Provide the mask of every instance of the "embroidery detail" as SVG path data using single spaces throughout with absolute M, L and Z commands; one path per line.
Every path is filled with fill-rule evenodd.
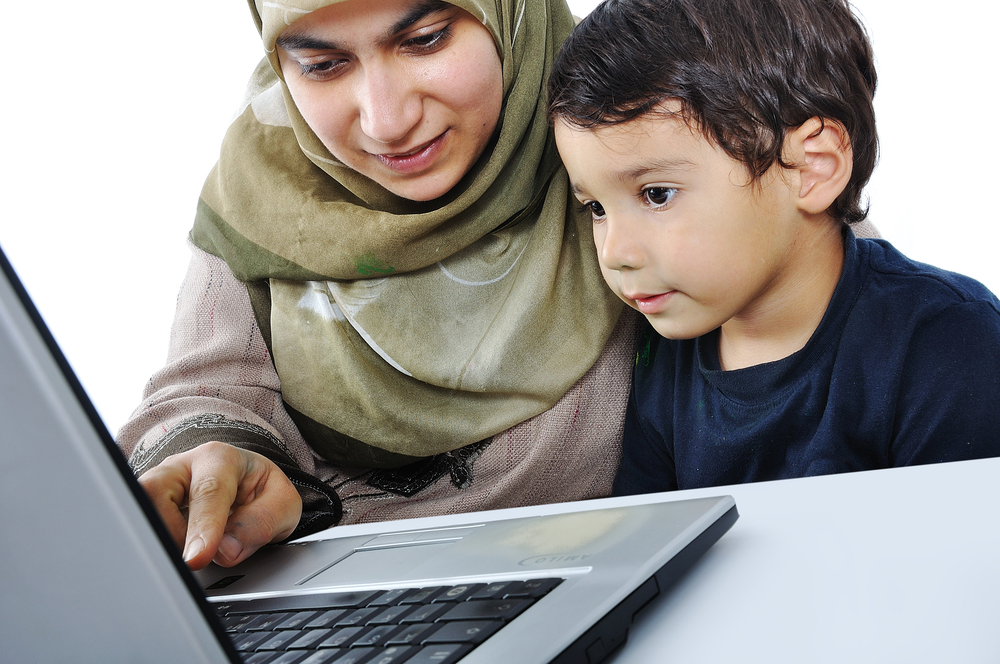
M 473 483 L 473 464 L 489 444 L 491 440 L 485 440 L 458 449 L 447 452 L 395 469 L 382 469 L 374 471 L 366 482 L 368 486 L 405 497 L 411 497 L 433 484 L 446 474 L 450 474 L 451 483 L 459 490 L 467 489 Z
M 138 475 L 142 473 L 150 462 L 167 446 L 176 438 L 193 429 L 205 430 L 216 429 L 243 431 L 266 439 L 290 458 L 294 458 L 290 451 L 283 443 L 267 430 L 255 425 L 246 422 L 228 419 L 218 414 L 204 414 L 186 420 L 174 427 L 161 438 L 149 447 L 143 446 L 135 449 L 129 461 L 134 473 Z

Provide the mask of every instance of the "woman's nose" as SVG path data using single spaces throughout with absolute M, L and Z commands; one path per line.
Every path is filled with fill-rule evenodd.
M 422 99 L 409 77 L 397 68 L 385 65 L 374 65 L 366 68 L 358 96 L 361 130 L 369 137 L 380 143 L 389 144 L 404 141 L 412 129 L 420 122 L 422 115 Z

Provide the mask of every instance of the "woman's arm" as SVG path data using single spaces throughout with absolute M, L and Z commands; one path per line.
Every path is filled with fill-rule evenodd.
M 202 567 L 214 558 L 221 564 L 236 564 L 263 544 L 285 538 L 294 530 L 295 537 L 336 524 L 340 516 L 340 503 L 334 491 L 312 476 L 314 466 L 312 454 L 282 405 L 280 383 L 254 317 L 246 286 L 237 280 L 223 261 L 192 246 L 192 261 L 179 295 L 166 365 L 151 378 L 144 391 L 143 402 L 118 434 L 118 442 L 193 567 Z
M 246 286 L 235 278 L 222 260 L 191 245 L 192 259 L 179 294 L 166 365 L 153 375 L 143 392 L 143 401 L 116 437 L 137 474 L 157 464 L 167 456 L 190 449 L 219 436 L 256 445 L 258 453 L 294 462 L 308 472 L 312 456 L 282 404 L 280 382 L 255 319 Z

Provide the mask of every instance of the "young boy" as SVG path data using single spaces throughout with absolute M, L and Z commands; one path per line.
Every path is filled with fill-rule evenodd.
M 649 321 L 640 337 L 616 494 L 639 493 L 994 456 L 1000 456 L 1000 302 L 977 281 L 908 260 L 885 241 L 857 239 L 849 226 L 866 218 L 858 200 L 876 162 L 877 143 L 872 102 L 876 80 L 870 41 L 845 0 L 606 0 L 577 27 L 557 59 L 549 84 L 550 114 L 575 197 L 592 213 L 597 251 L 608 286 Z

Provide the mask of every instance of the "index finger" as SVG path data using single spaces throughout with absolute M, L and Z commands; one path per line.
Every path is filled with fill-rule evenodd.
M 207 565 L 215 556 L 219 548 L 229 516 L 233 508 L 241 478 L 245 473 L 245 459 L 231 446 L 220 443 L 208 443 L 198 448 L 201 454 L 193 455 L 191 462 L 191 482 L 189 492 L 187 530 L 183 558 L 192 569 L 199 569 Z

